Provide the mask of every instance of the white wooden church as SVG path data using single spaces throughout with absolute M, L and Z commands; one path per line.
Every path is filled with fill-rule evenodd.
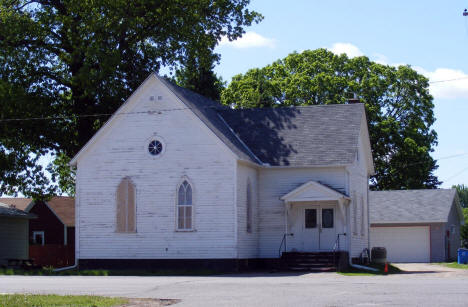
M 285 255 L 337 253 L 348 262 L 357 257 L 369 246 L 368 178 L 374 172 L 364 104 L 350 104 L 234 110 L 171 83 L 152 73 L 70 162 L 77 167 L 76 190 L 76 258 L 83 267 L 114 267 L 119 266 L 236 268 L 272 262 Z

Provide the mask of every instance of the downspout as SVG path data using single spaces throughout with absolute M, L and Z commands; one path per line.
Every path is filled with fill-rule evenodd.
M 370 243 L 370 209 L 369 192 L 369 174 L 367 177 L 367 200 L 366 198 L 367 206 L 367 228 L 368 244 L 368 248 L 369 252 L 371 250 Z M 371 259 L 369 259 L 370 262 Z M 369 257 L 370 258 L 370 254 Z

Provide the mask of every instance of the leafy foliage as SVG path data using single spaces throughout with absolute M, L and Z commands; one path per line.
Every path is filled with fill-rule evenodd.
M 64 162 L 64 156 L 71 157 L 83 146 L 96 131 L 150 73 L 164 67 L 181 70 L 195 61 L 200 68 L 197 72 L 203 85 L 215 81 L 208 70 L 213 67 L 203 63 L 213 63 L 220 57 L 212 51 L 222 36 L 235 40 L 242 35 L 244 27 L 261 20 L 261 15 L 246 8 L 251 0 L 157 0 L 142 0 L 50 1 L 0 0 L 0 119 L 23 118 L 48 118 L 44 120 L 0 121 L 0 192 L 10 194 L 20 191 L 27 195 L 33 195 L 49 182 L 36 162 L 39 156 L 51 151 L 60 153 L 56 166 Z M 64 175 L 63 168 L 50 168 L 59 172 L 52 180 Z M 193 85 L 194 76 L 188 76 L 188 83 Z
M 219 101 L 221 93 L 225 86 L 225 82 L 213 72 L 213 68 L 220 58 L 216 55 L 210 55 L 209 50 L 200 50 L 201 54 L 191 52 L 183 64 L 181 68 L 176 71 L 175 79 L 174 81 L 181 87 L 189 89 L 206 97 Z
M 316 49 L 292 54 L 265 67 L 252 69 L 242 75 L 237 75 L 222 93 L 221 102 L 237 108 L 270 107 L 346 103 L 355 93 L 365 104 L 376 174 L 372 179 L 372 187 L 377 190 L 396 189 L 434 188 L 441 184 L 433 174 L 438 167 L 430 154 L 437 143 L 437 134 L 431 127 L 434 122 L 432 97 L 428 90 L 428 80 L 408 66 L 394 67 L 375 63 L 363 56 L 350 59 L 345 55 L 336 55 L 324 49 Z
M 457 185 L 451 186 L 457 190 L 457 192 L 461 206 L 464 208 L 468 208 L 468 186 L 466 186 L 463 184 L 459 184 Z
M 461 225 L 460 232 L 462 243 L 464 247 L 468 248 L 468 186 L 467 186 L 463 184 L 458 185 L 451 186 L 457 190 L 457 194 L 461 205 L 463 208 L 464 219 L 465 221 L 464 225 Z
M 468 248 L 468 208 L 463 208 L 464 220 L 464 225 L 461 225 L 461 235 L 462 245 L 466 248 Z

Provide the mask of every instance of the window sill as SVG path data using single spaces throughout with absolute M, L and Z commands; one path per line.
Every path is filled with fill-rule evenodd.
M 177 229 L 173 232 L 197 232 L 197 230 L 195 229 Z

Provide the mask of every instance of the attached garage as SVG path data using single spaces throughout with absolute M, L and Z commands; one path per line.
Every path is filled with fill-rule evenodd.
M 441 262 L 456 259 L 456 252 L 460 245 L 460 225 L 464 223 L 463 215 L 455 189 L 426 189 L 422 190 L 413 190 L 373 191 L 369 193 L 370 227 L 370 247 L 385 247 L 387 251 L 387 261 L 392 262 Z
M 430 226 L 413 226 L 411 227 L 371 227 L 370 233 L 371 243 L 371 247 L 382 246 L 387 248 L 387 260 L 390 262 L 430 262 Z

